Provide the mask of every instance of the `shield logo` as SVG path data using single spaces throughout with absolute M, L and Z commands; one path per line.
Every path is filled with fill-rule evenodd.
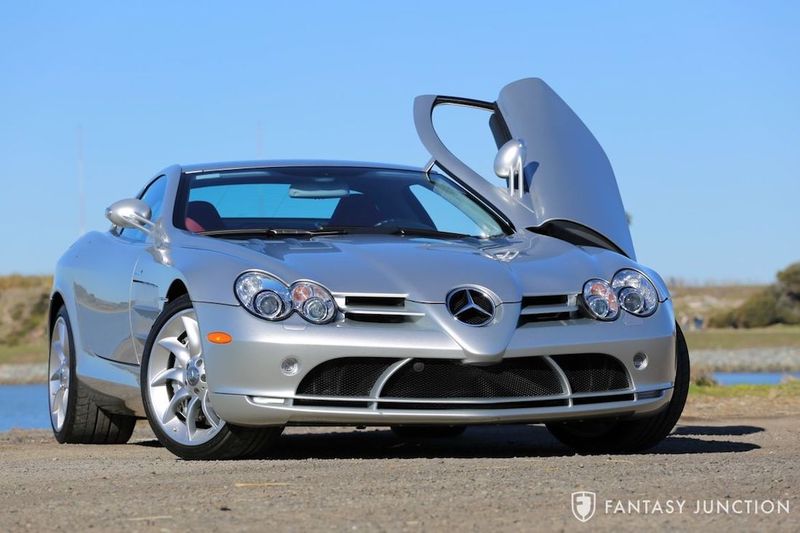
M 589 491 L 578 491 L 572 493 L 571 500 L 573 514 L 580 522 L 586 522 L 592 518 L 595 512 L 596 504 L 596 493 Z

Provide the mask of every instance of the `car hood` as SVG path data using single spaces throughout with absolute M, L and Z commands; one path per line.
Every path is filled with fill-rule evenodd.
M 219 243 L 226 253 L 239 256 L 254 268 L 269 272 L 288 283 L 301 279 L 309 279 L 322 284 L 335 293 L 403 294 L 411 301 L 442 304 L 454 286 L 477 285 L 488 289 L 504 302 L 519 302 L 523 296 L 579 293 L 586 280 L 599 276 L 609 278 L 617 269 L 627 265 L 630 261 L 617 254 L 594 248 L 583 248 L 549 237 L 531 234 L 497 239 L 459 239 L 447 240 L 397 236 L 363 235 L 274 240 L 223 241 Z

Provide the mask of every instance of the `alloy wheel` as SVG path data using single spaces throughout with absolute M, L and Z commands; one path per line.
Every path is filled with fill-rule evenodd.
M 51 422 L 55 431 L 62 431 L 66 417 L 69 397 L 70 360 L 71 356 L 70 349 L 69 333 L 64 317 L 59 317 L 54 325 L 51 340 L 48 371 L 49 379 L 49 402 Z
M 208 390 L 198 321 L 192 308 L 173 315 L 158 333 L 150 354 L 146 373 L 148 392 L 155 421 L 166 435 L 176 442 L 188 446 L 201 445 L 211 440 L 224 427 L 224 422 L 214 412 Z

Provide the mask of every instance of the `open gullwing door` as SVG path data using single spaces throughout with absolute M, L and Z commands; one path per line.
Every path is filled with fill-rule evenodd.
M 414 105 L 414 120 L 419 137 L 437 166 L 454 179 L 486 200 L 495 211 L 519 230 L 525 228 L 581 244 L 591 244 L 615 250 L 635 259 L 635 253 L 624 208 L 610 162 L 597 140 L 573 111 L 548 85 L 538 78 L 526 78 L 504 86 L 495 102 L 489 102 L 458 97 L 427 95 L 416 97 Z M 433 110 L 440 105 L 460 105 L 484 110 L 490 113 L 486 135 L 492 135 L 499 149 L 510 140 L 521 141 L 525 158 L 521 162 L 522 174 L 517 181 L 512 178 L 505 182 L 494 176 L 482 176 L 455 156 L 440 139 L 433 125 Z

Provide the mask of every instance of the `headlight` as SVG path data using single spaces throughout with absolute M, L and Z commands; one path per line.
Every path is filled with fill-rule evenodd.
M 616 273 L 612 280 L 611 285 L 617 297 L 622 308 L 631 313 L 638 316 L 648 316 L 654 313 L 658 304 L 658 295 L 655 287 L 651 281 L 643 274 L 635 270 L 629 269 L 625 269 Z
M 583 289 L 583 300 L 586 307 L 594 318 L 605 321 L 610 321 L 617 318 L 619 311 L 619 303 L 616 295 L 607 281 L 600 279 L 593 279 L 586 282 Z
M 272 321 L 278 321 L 287 318 L 293 311 L 297 311 L 303 318 L 315 324 L 322 324 L 330 322 L 335 318 L 337 310 L 334 299 L 329 292 L 319 284 L 309 281 L 298 281 L 287 287 L 283 282 L 263 272 L 252 271 L 241 274 L 237 279 L 235 285 L 235 293 L 238 300 L 249 312 L 261 318 Z
M 237 278 L 235 285 L 235 293 L 240 303 L 250 312 L 261 318 L 273 321 L 282 320 L 289 316 L 293 310 L 288 288 L 280 281 L 273 277 L 261 272 L 245 272 Z
M 316 283 L 308 281 L 297 281 L 290 288 L 290 294 L 293 306 L 304 319 L 316 324 L 321 324 L 329 322 L 335 317 L 336 311 L 336 306 L 332 296 L 325 288 Z

